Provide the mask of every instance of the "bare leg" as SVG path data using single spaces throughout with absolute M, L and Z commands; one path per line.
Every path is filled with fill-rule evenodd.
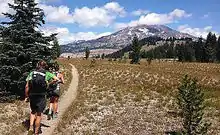
M 49 114 L 53 113 L 52 112 L 53 107 L 53 103 L 50 103 L 49 108 Z
M 55 113 L 58 112 L 58 97 L 54 97 L 54 106 L 53 110 Z
M 35 123 L 35 134 L 39 134 L 38 133 L 40 127 L 41 119 L 41 113 L 37 113 L 37 115 Z
M 54 103 L 53 97 L 50 98 L 49 111 L 47 116 L 47 120 L 50 120 L 52 116 L 51 117 L 53 108 L 53 101 Z
M 36 116 L 36 113 L 35 112 L 31 112 L 30 115 L 30 125 L 28 133 L 28 135 L 32 135 L 34 132 L 34 127 L 33 127 Z
M 30 116 L 30 125 L 29 130 L 33 130 L 33 127 L 36 116 L 36 113 L 32 113 L 31 111 Z
M 52 96 L 50 99 L 49 110 L 49 114 L 52 114 L 53 107 L 54 99 Z

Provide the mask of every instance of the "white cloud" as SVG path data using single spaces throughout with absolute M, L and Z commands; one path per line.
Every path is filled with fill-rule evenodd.
M 51 22 L 67 23 L 72 23 L 74 22 L 73 15 L 70 11 L 70 9 L 66 6 L 61 6 L 57 7 L 43 4 L 40 4 L 39 7 L 43 9 L 45 13 L 46 17 L 46 21 Z
M 202 16 L 202 19 L 205 19 L 209 17 L 209 13 L 205 14 Z
M 104 8 L 110 11 L 111 12 L 117 13 L 118 15 L 123 16 L 126 14 L 124 7 L 122 7 L 118 4 L 120 3 L 114 2 L 109 2 L 111 3 L 106 3 L 108 4 L 104 5 Z
M 124 23 L 115 23 L 113 27 L 114 27 L 115 30 L 118 30 L 128 27 L 128 24 Z
M 35 0 L 36 3 L 41 3 L 43 1 L 41 0 Z
M 14 4 L 14 0 L 0 0 L 0 18 L 4 18 L 5 16 L 1 13 L 7 13 L 5 12 L 9 13 L 13 13 L 14 12 L 13 9 L 9 8 L 8 3 Z M 51 1 L 49 2 L 56 1 L 54 0 L 35 0 L 36 3 L 43 3 Z
M 4 18 L 4 15 L 1 13 L 7 13 L 5 12 L 9 13 L 7 12 L 12 13 L 13 11 L 13 10 L 9 8 L 8 3 L 12 3 L 15 1 L 13 0 L 0 0 L 0 18 Z
M 102 26 L 108 26 L 115 20 L 117 16 L 124 16 L 126 13 L 124 9 L 124 7 L 122 7 L 116 2 L 110 2 L 101 7 L 87 8 L 89 7 L 76 8 L 72 11 L 66 6 L 62 5 L 58 7 L 46 5 L 47 4 L 40 4 L 39 6 L 43 9 L 44 9 L 46 16 L 46 20 L 50 22 L 65 23 L 76 23 L 80 25 L 81 26 L 89 27 Z
M 145 15 L 139 16 L 141 17 L 137 20 L 132 21 L 128 23 L 117 23 L 115 24 L 115 28 L 120 28 L 119 26 L 127 27 L 128 26 L 134 26 L 144 24 L 151 25 L 162 24 L 160 25 L 164 24 L 168 24 L 176 22 L 179 19 L 184 18 L 192 16 L 192 14 L 189 14 L 184 11 L 185 10 L 176 9 L 171 12 L 166 14 L 150 13 L 149 13 Z
M 98 38 L 104 36 L 112 34 L 109 32 L 102 33 L 90 32 L 83 32 L 71 33 L 68 29 L 68 28 L 52 27 L 43 27 L 45 28 L 41 28 L 41 31 L 47 36 L 48 36 L 54 33 L 58 33 L 57 37 L 59 41 L 59 42 L 61 45 L 69 43 L 74 41 L 81 40 L 89 40 Z
M 178 30 L 181 32 L 190 34 L 197 37 L 203 36 L 201 37 L 206 38 L 209 32 L 212 32 L 216 34 L 217 35 L 219 35 L 218 32 L 217 32 L 213 30 L 212 31 L 212 26 L 207 26 L 203 28 L 193 28 L 188 25 L 182 25 L 178 27 Z
M 82 26 L 90 27 L 99 26 L 108 26 L 112 23 L 115 18 L 115 16 L 113 16 L 109 15 L 108 11 L 102 8 L 96 7 L 91 9 L 87 7 L 84 7 L 80 9 L 78 8 L 76 8 L 74 12 L 73 18 L 76 23 Z
M 119 17 L 125 16 L 126 12 L 125 13 L 124 7 L 120 6 L 119 3 L 115 2 L 110 2 L 100 7 L 87 8 L 89 7 L 75 8 L 72 12 L 71 9 L 67 6 L 63 5 L 57 6 L 48 5 L 45 3 L 53 1 L 60 1 L 58 0 L 36 0 L 36 2 L 40 4 L 38 6 L 44 10 L 47 22 L 66 23 L 75 23 L 80 25 L 81 26 L 89 27 L 102 26 L 108 26 L 113 23 L 116 18 Z M 0 13 L 7 12 L 13 12 L 9 8 L 7 3 L 10 2 L 14 2 L 14 0 L 0 0 Z M 1 18 L 5 17 L 1 14 L 0 15 L 0 19 Z
M 186 11 L 180 9 L 176 9 L 170 13 L 169 12 L 169 16 L 173 18 L 177 17 L 180 18 L 185 17 L 189 17 L 193 15 L 191 14 L 186 13 Z
M 89 7 L 77 8 L 75 9 L 73 14 L 73 18 L 76 23 L 82 26 L 90 27 L 99 26 L 108 26 L 113 23 L 117 16 L 124 16 L 126 13 L 123 7 L 122 7 L 116 2 L 111 2 L 106 4 L 102 7 L 101 7 L 87 8 Z
M 212 26 L 207 26 L 203 29 L 206 31 L 211 31 L 212 30 Z
M 137 10 L 132 12 L 131 15 L 136 16 L 144 15 L 150 12 L 151 11 L 139 9 Z

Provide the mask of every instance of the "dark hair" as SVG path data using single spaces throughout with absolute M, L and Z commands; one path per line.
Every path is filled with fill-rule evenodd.
M 38 62 L 37 65 L 37 69 L 41 69 L 40 68 L 46 69 L 47 67 L 47 63 L 44 61 L 42 60 Z
M 59 64 L 57 63 L 55 63 L 54 66 L 55 71 L 59 71 Z

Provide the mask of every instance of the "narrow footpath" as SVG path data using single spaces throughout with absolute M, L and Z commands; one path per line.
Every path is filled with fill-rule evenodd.
M 48 127 L 42 126 L 42 135 L 52 135 L 54 131 L 57 126 L 63 115 L 67 109 L 72 103 L 76 97 L 78 84 L 79 78 L 78 78 L 79 76 L 76 68 L 71 64 L 70 64 L 72 67 L 72 79 L 68 89 L 61 97 L 59 102 L 58 107 L 59 111 L 58 118 L 54 120 L 47 120 L 47 116 L 45 115 L 43 115 L 42 122 L 40 122 L 44 125 L 50 126 Z

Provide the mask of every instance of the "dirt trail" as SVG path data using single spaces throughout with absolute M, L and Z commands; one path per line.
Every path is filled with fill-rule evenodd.
M 42 133 L 43 131 L 42 135 L 52 135 L 53 133 L 53 132 L 57 126 L 62 117 L 62 116 L 65 112 L 68 107 L 69 107 L 76 97 L 76 95 L 78 84 L 78 73 L 76 68 L 71 64 L 70 64 L 72 67 L 72 80 L 70 84 L 69 89 L 62 95 L 60 99 L 58 108 L 59 110 L 59 114 L 57 119 L 48 121 L 46 115 L 43 115 L 42 121 L 41 123 L 46 126 L 42 126 Z M 45 127 L 48 126 L 50 127 Z

